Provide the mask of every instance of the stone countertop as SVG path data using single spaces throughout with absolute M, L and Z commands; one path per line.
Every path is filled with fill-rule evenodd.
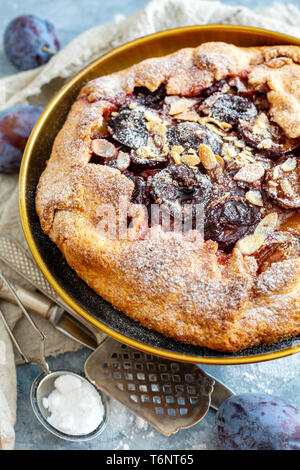
M 33 365 L 17 367 L 18 383 L 18 417 L 16 427 L 16 449 L 46 449 L 59 450 L 75 449 L 84 450 L 91 449 L 124 450 L 137 449 L 176 450 L 217 449 L 214 426 L 215 412 L 210 410 L 205 419 L 189 430 L 182 430 L 168 439 L 139 420 L 126 409 L 114 400 L 110 400 L 110 415 L 107 427 L 101 436 L 91 441 L 77 444 L 61 440 L 53 436 L 42 427 L 33 414 L 30 404 L 29 395 L 31 383 L 40 372 L 40 367 Z M 148 0 L 101 0 L 51 0 L 26 0 L 26 8 L 22 0 L 0 0 L 1 12 L 0 32 L 1 38 L 8 21 L 23 13 L 33 13 L 52 22 L 56 25 L 63 46 L 67 44 L 72 38 L 94 25 L 113 21 L 116 15 L 128 16 L 145 5 Z M 237 393 L 244 392 L 263 392 L 283 397 L 300 407 L 300 354 L 274 361 L 256 364 L 232 366 L 203 366 L 204 370 L 224 382 Z M 67 353 L 48 360 L 51 370 L 62 368 L 82 370 L 85 361 L 90 352 L 87 348 L 74 353 Z M 2 42 L 0 48 L 0 77 L 15 73 L 14 67 L 9 63 L 4 55 Z M 261 2 L 257 0 L 222 0 L 226 3 L 233 5 L 239 4 L 252 8 L 264 6 L 273 3 L 272 0 Z M 300 0 L 292 2 L 285 1 L 282 3 L 293 3 L 300 6 Z

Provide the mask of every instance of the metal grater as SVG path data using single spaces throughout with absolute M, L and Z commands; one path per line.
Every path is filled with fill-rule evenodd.
M 172 361 L 139 351 L 128 346 L 117 342 L 108 337 L 87 360 L 85 364 L 85 374 L 101 390 L 110 395 L 146 421 L 164 435 L 168 436 L 175 433 L 180 429 L 189 428 L 201 420 L 206 414 L 210 406 L 211 396 L 214 386 L 214 380 L 195 365 Z
M 16 272 L 36 287 L 42 292 L 53 300 L 57 302 L 61 300 L 52 287 L 48 282 L 33 260 L 31 256 L 28 252 L 19 242 L 8 236 L 0 235 L 0 259 L 9 266 Z

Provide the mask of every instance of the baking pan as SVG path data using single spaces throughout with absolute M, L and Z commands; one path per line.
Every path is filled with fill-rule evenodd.
M 210 25 L 208 26 L 193 26 L 168 30 L 143 37 L 114 49 L 85 68 L 64 86 L 48 104 L 33 131 L 26 147 L 20 172 L 19 194 L 21 219 L 25 235 L 30 249 L 38 265 L 47 279 L 59 295 L 84 319 L 115 339 L 134 348 L 170 359 L 187 362 L 213 364 L 236 364 L 258 362 L 286 356 L 300 351 L 300 336 L 271 345 L 252 348 L 238 353 L 224 354 L 205 348 L 179 343 L 156 332 L 143 327 L 109 304 L 88 287 L 67 264 L 58 248 L 42 231 L 35 208 L 35 197 L 36 187 L 46 162 L 49 158 L 55 137 L 63 125 L 72 104 L 83 85 L 89 80 L 121 70 L 150 57 L 163 56 L 185 47 L 195 47 L 204 42 L 213 41 L 222 41 L 241 46 L 256 46 L 282 44 L 293 44 L 300 45 L 300 40 L 283 34 L 256 28 L 225 25 Z

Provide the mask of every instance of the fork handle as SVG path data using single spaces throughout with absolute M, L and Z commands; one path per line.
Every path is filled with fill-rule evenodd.
M 21 301 L 26 308 L 35 312 L 39 314 L 46 319 L 48 319 L 52 311 L 52 307 L 56 304 L 55 303 L 43 295 L 38 293 L 23 289 L 22 287 L 15 283 L 11 283 Z M 5 284 L 0 279 L 0 298 L 6 300 L 15 304 L 17 303 L 15 298 Z

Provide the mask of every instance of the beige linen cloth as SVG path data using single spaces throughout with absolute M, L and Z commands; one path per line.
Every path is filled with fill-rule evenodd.
M 272 6 L 255 12 L 241 6 L 226 6 L 218 2 L 195 0 L 153 0 L 143 9 L 127 19 L 118 16 L 113 24 L 97 26 L 77 37 L 62 50 L 46 65 L 36 69 L 16 74 L 0 80 L 0 110 L 19 103 L 26 103 L 45 105 L 62 84 L 85 65 L 115 47 L 138 37 L 169 28 L 199 24 L 238 24 L 262 27 L 287 33 L 296 36 L 300 36 L 300 11 L 293 5 L 276 4 Z M 2 323 L 0 321 L 0 449 L 12 449 L 14 445 L 14 427 L 16 416 L 16 381 L 15 360 L 11 343 Z M 22 232 L 19 218 L 17 196 L 17 175 L 0 175 L 0 233 L 8 233 L 26 245 Z M 32 331 L 23 318 L 18 308 L 2 301 L 0 305 L 28 355 L 34 356 L 38 343 L 37 337 L 34 340 Z M 44 321 L 35 318 L 47 336 L 46 354 L 52 355 L 77 349 L 78 345 L 57 332 Z M 4 272 L 12 279 L 18 280 L 6 267 Z M 21 363 L 17 357 L 16 362 Z

